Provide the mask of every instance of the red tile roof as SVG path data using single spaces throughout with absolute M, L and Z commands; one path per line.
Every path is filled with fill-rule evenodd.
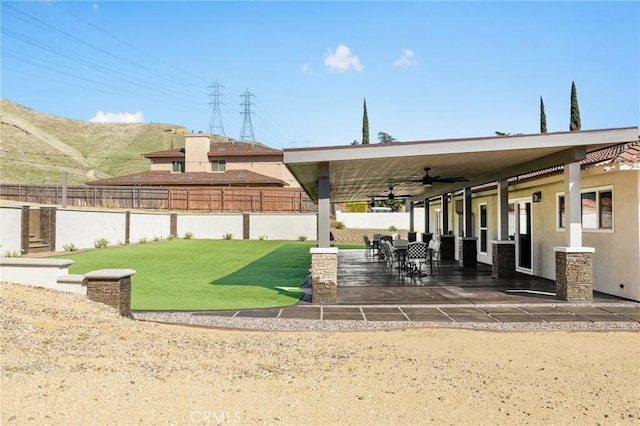
M 95 186 L 183 186 L 181 185 L 200 186 L 206 185 L 215 186 L 268 186 L 283 187 L 289 185 L 284 181 L 260 174 L 246 170 L 228 170 L 224 172 L 198 172 L 174 173 L 167 171 L 151 171 L 88 182 L 85 184 Z
M 283 151 L 258 144 L 246 142 L 211 142 L 208 157 L 250 156 L 283 156 Z M 142 154 L 147 158 L 184 158 L 184 148 L 153 152 Z

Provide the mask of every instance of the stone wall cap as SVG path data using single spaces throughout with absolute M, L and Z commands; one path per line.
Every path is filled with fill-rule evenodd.
M 338 255 L 339 249 L 334 247 L 328 248 L 323 248 L 313 247 L 309 250 L 311 254 L 334 254 Z
M 593 253 L 595 252 L 595 248 L 591 247 L 554 247 L 554 252 L 575 253 Z
M 137 271 L 130 269 L 100 269 L 102 270 L 91 271 L 85 274 L 85 277 L 90 280 L 109 279 L 119 279 L 127 277 L 134 275 Z
M 515 240 L 491 240 L 492 244 L 505 245 L 515 245 Z
M 0 258 L 0 266 L 18 266 L 41 267 L 58 267 L 60 268 L 67 267 L 75 262 L 69 259 L 58 259 L 36 258 Z

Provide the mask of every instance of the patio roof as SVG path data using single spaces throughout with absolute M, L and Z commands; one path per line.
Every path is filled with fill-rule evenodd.
M 288 149 L 284 150 L 284 163 L 312 199 L 318 202 L 318 177 L 320 165 L 324 163 L 328 164 L 331 202 L 363 201 L 387 192 L 392 185 L 396 194 L 410 194 L 415 201 L 449 192 L 584 159 L 586 153 L 614 145 L 638 140 L 638 127 L 610 129 L 525 135 L 485 137 L 377 144 Z M 425 176 L 424 167 L 430 167 L 430 175 L 446 178 L 462 176 L 470 181 L 451 183 L 435 183 L 430 187 L 411 181 Z

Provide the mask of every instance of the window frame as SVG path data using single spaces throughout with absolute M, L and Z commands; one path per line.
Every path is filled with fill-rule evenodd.
M 613 233 L 615 229 L 614 198 L 615 197 L 614 192 L 613 185 L 607 185 L 603 186 L 600 186 L 581 189 L 581 220 L 583 232 L 608 233 Z M 583 199 L 583 195 L 588 193 L 595 193 L 596 195 L 595 201 L 596 209 L 596 219 L 598 224 L 598 228 L 588 228 L 584 227 Z M 565 231 L 566 227 L 563 220 L 565 201 L 565 192 L 557 192 L 556 197 L 555 218 L 557 231 Z M 601 193 L 607 193 L 609 191 L 611 200 L 611 227 L 602 227 L 602 198 Z
M 226 170 L 226 160 L 224 159 L 218 159 L 214 160 L 211 160 L 210 163 L 211 170 L 209 171 L 216 173 L 224 173 Z M 217 165 L 216 169 L 214 169 L 214 165 Z M 220 169 L 220 166 L 222 166 L 222 169 Z
M 174 173 L 184 173 L 185 169 L 185 162 L 180 160 L 174 160 L 172 161 L 172 165 L 171 172 Z M 178 170 L 176 170 L 176 166 L 178 166 Z
M 478 226 L 479 232 L 479 245 L 478 250 L 480 254 L 487 255 L 489 246 L 488 241 L 488 203 L 484 202 L 479 204 L 479 228 Z M 484 210 L 484 219 L 485 225 L 482 224 L 483 220 L 483 208 Z M 484 241 L 484 252 L 482 249 L 483 243 Z M 482 234 L 484 230 L 484 235 Z

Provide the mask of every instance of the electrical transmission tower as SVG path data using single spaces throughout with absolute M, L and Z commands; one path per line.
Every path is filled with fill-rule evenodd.
M 251 118 L 251 105 L 254 105 L 251 101 L 251 96 L 255 96 L 247 90 L 240 96 L 244 97 L 244 101 L 240 105 L 244 107 L 243 111 L 240 113 L 243 117 L 243 122 L 241 132 L 240 140 L 242 141 L 247 140 L 251 141 L 255 141 L 254 133 Z
M 226 136 L 224 129 L 220 108 L 221 101 L 220 100 L 220 87 L 225 88 L 216 81 L 209 86 L 210 92 L 209 96 L 210 100 L 209 104 L 212 108 L 212 111 L 209 125 L 211 134 L 218 134 L 224 136 Z

